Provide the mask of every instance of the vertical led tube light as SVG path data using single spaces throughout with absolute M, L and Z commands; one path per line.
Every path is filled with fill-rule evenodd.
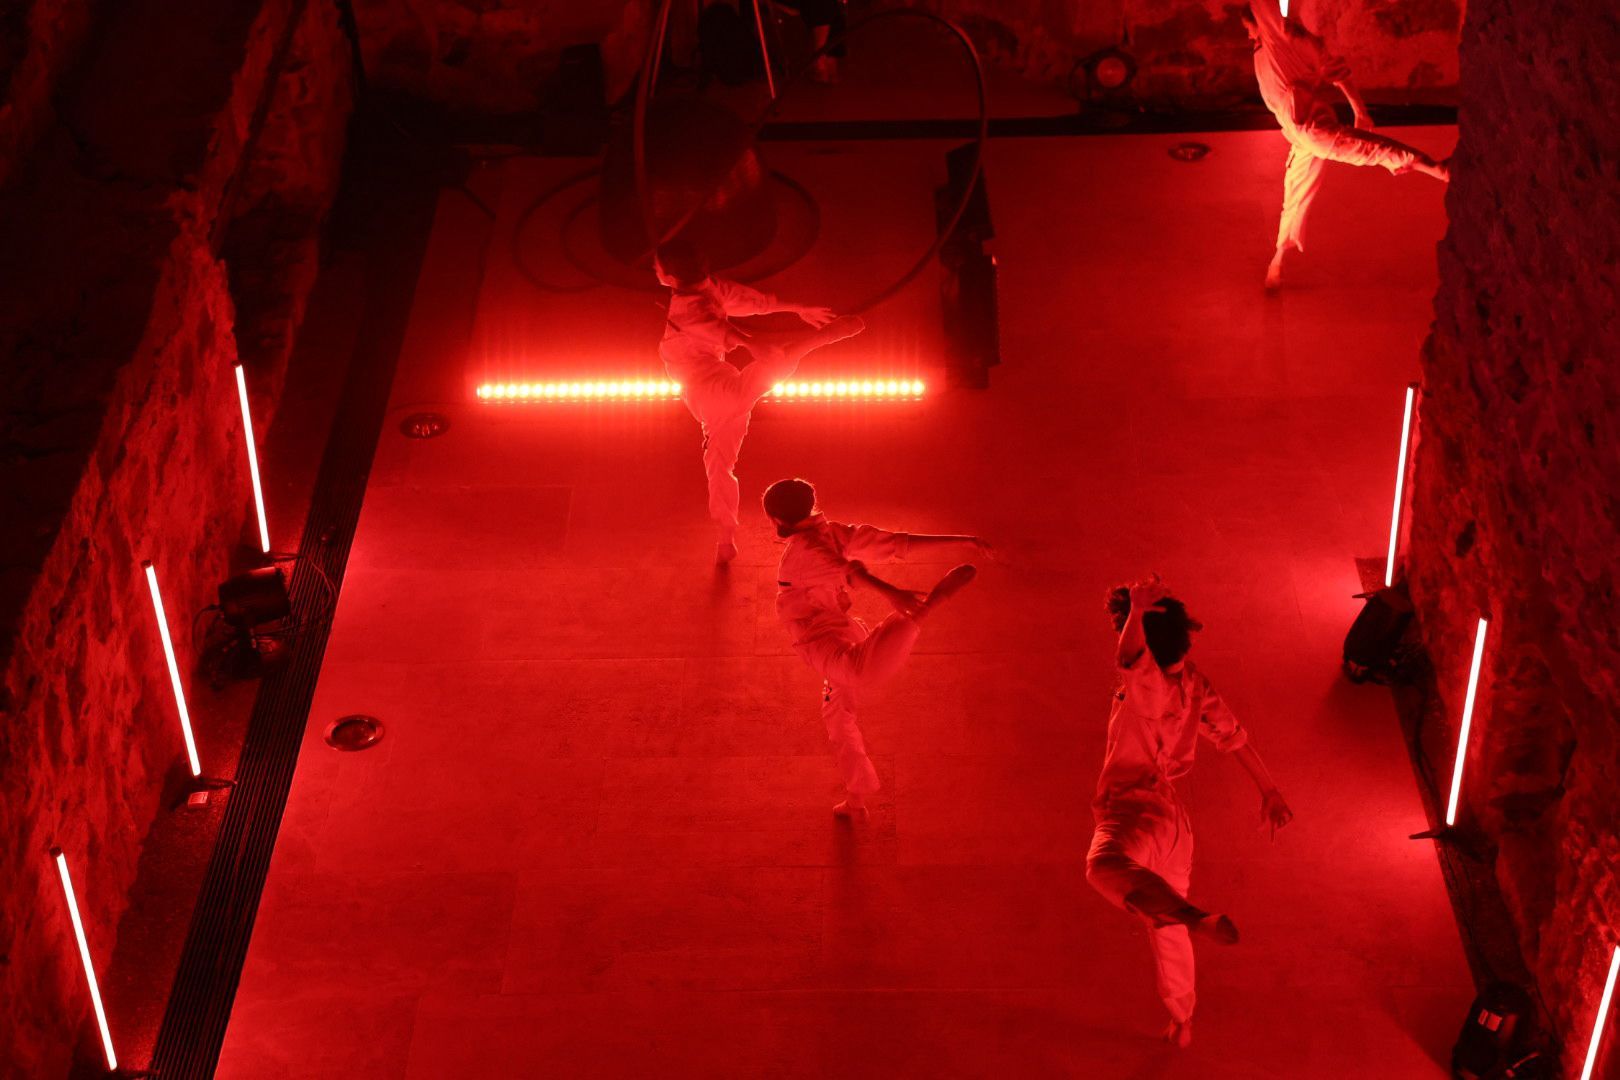
M 1591 1080 L 1602 1042 L 1606 1023 L 1616 985 L 1617 977 L 1620 973 L 1620 947 L 1615 948 L 1601 998 L 1580 1080 Z
M 1445 822 L 1447 827 L 1454 826 L 1459 802 L 1461 785 L 1466 757 L 1488 624 L 1487 618 L 1479 618 L 1468 683 L 1461 722 L 1449 800 Z
M 60 849 L 52 848 L 51 853 L 57 868 L 73 925 L 78 950 L 86 978 L 98 1024 L 108 1071 L 117 1071 L 117 1060 L 103 1004 L 73 886 L 65 855 Z
M 1418 384 L 1412 382 L 1406 389 L 1405 403 L 1395 486 L 1395 490 L 1384 581 L 1385 588 L 1392 586 L 1396 561 L 1404 494 L 1404 484 L 1408 468 L 1408 456 L 1413 415 Z
M 148 584 L 169 671 L 173 692 L 182 729 L 190 767 L 193 777 L 199 777 L 202 771 L 194 739 L 179 669 L 153 564 L 149 560 L 142 563 Z
M 242 418 L 246 450 L 252 484 L 262 551 L 267 554 L 271 549 L 257 457 L 256 444 L 243 366 L 239 362 L 234 367 Z

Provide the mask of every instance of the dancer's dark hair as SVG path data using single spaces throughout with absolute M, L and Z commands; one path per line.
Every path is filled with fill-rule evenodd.
M 693 287 L 699 285 L 709 274 L 709 268 L 705 257 L 695 244 L 683 238 L 677 237 L 659 246 L 657 253 L 658 262 L 665 274 L 677 282 L 679 287 Z
M 798 477 L 776 481 L 764 492 L 763 503 L 766 514 L 776 522 L 779 535 L 786 535 L 797 525 L 814 512 L 816 499 L 815 488 L 808 482 Z
M 1160 602 L 1158 609 L 1145 612 L 1142 618 L 1144 637 L 1155 662 L 1162 668 L 1167 668 L 1181 661 L 1190 650 L 1192 633 L 1202 629 L 1202 624 L 1190 616 L 1183 602 L 1173 597 L 1167 597 Z M 1130 585 L 1119 585 L 1110 590 L 1105 604 L 1116 633 L 1123 630 L 1131 609 Z

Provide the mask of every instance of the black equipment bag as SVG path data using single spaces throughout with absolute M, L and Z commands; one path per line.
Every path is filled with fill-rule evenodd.
M 1455 1080 L 1502 1080 L 1550 1077 L 1548 1059 L 1532 1048 L 1538 1039 L 1537 1023 L 1530 996 L 1523 988 L 1509 982 L 1495 982 L 1486 986 L 1474 1000 L 1452 1054 L 1452 1075 Z
M 1401 642 L 1413 617 L 1413 608 L 1404 586 L 1395 586 L 1357 595 L 1367 601 L 1346 635 L 1343 650 L 1343 670 L 1353 682 L 1388 680 L 1395 673 Z

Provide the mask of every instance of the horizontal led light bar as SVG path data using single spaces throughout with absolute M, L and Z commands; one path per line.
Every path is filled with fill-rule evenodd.
M 680 396 L 681 384 L 670 380 L 644 379 L 496 382 L 480 384 L 475 391 L 479 401 L 486 404 L 515 404 L 550 402 L 671 400 Z M 926 387 L 921 379 L 843 379 L 839 380 L 794 380 L 775 383 L 766 400 L 790 401 L 809 400 L 917 400 L 924 395 Z
M 770 397 L 779 400 L 818 400 L 859 399 L 915 400 L 924 396 L 925 385 L 921 380 L 863 379 L 854 380 L 790 381 L 773 385 Z

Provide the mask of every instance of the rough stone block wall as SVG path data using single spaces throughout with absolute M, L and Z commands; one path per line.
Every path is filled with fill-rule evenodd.
M 472 0 L 354 0 L 367 77 L 380 87 L 403 91 L 425 100 L 498 113 L 526 112 L 540 105 L 548 78 L 555 72 L 562 48 L 592 42 L 601 45 L 610 98 L 626 91 L 638 68 L 656 0 Z
M 1167 107 L 1217 108 L 1256 98 L 1251 48 L 1239 17 L 1242 4 L 1228 0 L 1102 0 L 1077 4 L 1068 0 L 927 0 L 924 6 L 958 20 L 970 32 L 986 58 L 1042 81 L 1066 83 L 1076 62 L 1104 47 L 1118 47 L 1132 56 L 1138 66 L 1133 95 L 1139 101 Z M 1460 0 L 1292 0 L 1290 11 L 1350 61 L 1357 82 L 1365 90 L 1396 99 L 1445 100 L 1455 88 L 1457 76 L 1456 50 L 1461 12 Z
M 333 196 L 349 106 L 347 56 L 333 4 L 295 0 L 140 0 L 103 8 L 30 156 L 18 162 L 0 206 L 0 501 L 9 515 L 0 548 L 0 996 L 0 1076 L 62 1077 L 73 1059 L 99 1059 L 94 1023 L 48 847 L 68 852 L 94 958 L 103 968 L 112 956 L 126 896 L 166 782 L 184 775 L 184 752 L 140 561 L 150 558 L 159 568 L 178 655 L 192 657 L 191 614 L 208 602 L 251 518 L 232 363 L 251 352 L 259 366 L 256 426 L 267 427 L 314 263 L 320 220 Z M 269 206 L 286 207 L 270 244 L 242 242 L 242 226 Z M 238 350 L 239 310 L 256 310 L 254 348 Z
M 602 46 L 610 96 L 622 93 L 634 78 L 655 0 L 602 0 L 594 5 L 552 0 L 355 0 L 367 70 L 377 83 L 429 100 L 505 113 L 535 109 L 563 47 L 593 41 Z M 1173 107 L 1222 108 L 1256 98 L 1250 47 L 1233 0 L 922 0 L 921 5 L 961 22 L 988 60 L 1040 81 L 1066 85 L 1076 61 L 1108 45 L 1124 48 L 1139 64 L 1134 90 L 1138 101 Z M 1451 101 L 1457 78 L 1456 47 L 1463 0 L 1293 0 L 1291 10 L 1350 60 L 1363 89 L 1400 100 Z M 689 5 L 677 4 L 670 31 L 678 42 L 692 38 Z M 912 0 L 855 0 L 850 9 L 853 16 L 878 7 L 914 6 Z
M 53 97 L 63 78 L 77 60 L 90 26 L 92 0 L 0 0 L 0 187 L 4 186 L 13 168 L 55 121 Z
M 1423 631 L 1451 717 L 1461 708 L 1477 617 L 1489 614 L 1492 624 L 1464 785 L 1466 812 L 1497 843 L 1497 869 L 1531 969 L 1538 975 L 1576 1073 L 1590 1033 L 1602 977 L 1620 933 L 1620 577 L 1620 215 L 1620 12 L 1611 5 L 1472 0 L 1461 43 L 1460 135 L 1447 202 L 1451 226 L 1441 247 L 1435 328 L 1424 355 L 1424 391 L 1408 564 Z M 1620 1051 L 1615 1051 L 1604 1075 L 1620 1077 Z

